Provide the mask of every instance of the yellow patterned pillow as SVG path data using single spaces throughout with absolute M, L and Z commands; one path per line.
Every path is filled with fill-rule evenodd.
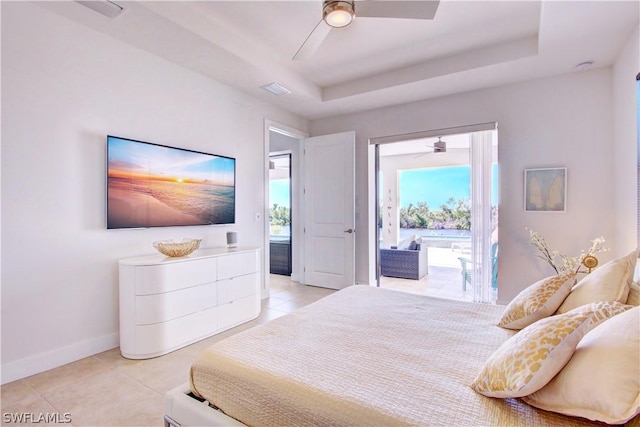
M 633 278 L 635 266 L 638 256 L 638 252 L 634 250 L 626 256 L 613 260 L 599 267 L 593 272 L 589 274 L 579 281 L 556 312 L 561 313 L 565 313 L 573 309 L 588 303 L 602 301 L 617 301 L 625 304 L 627 300 Z
M 470 387 L 477 392 L 489 397 L 508 398 L 526 396 L 540 389 L 552 379 L 570 359 L 576 346 L 587 330 L 591 322 L 592 312 L 579 312 L 553 316 L 543 319 L 523 329 L 501 345 L 487 360 L 482 370 Z
M 622 424 L 632 419 L 640 414 L 640 307 L 634 307 L 603 322 L 585 335 L 578 345 L 571 359 L 555 378 L 540 390 L 523 398 L 530 405 L 546 410 L 612 424 Z
M 553 314 L 562 303 L 576 283 L 575 274 L 569 274 L 561 276 L 552 276 L 541 280 L 531 285 L 518 294 L 507 306 L 500 321 L 497 325 L 504 328 L 519 330 L 533 323 L 538 320 Z
M 593 314 L 589 328 L 588 326 L 588 331 L 592 330 L 596 326 L 609 318 L 619 314 L 634 307 L 631 305 L 627 305 L 614 301 L 601 301 L 583 305 L 568 312 L 569 313 L 575 313 L 584 312 Z

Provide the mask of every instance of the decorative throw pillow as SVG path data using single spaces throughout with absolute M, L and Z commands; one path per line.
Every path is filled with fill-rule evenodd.
M 632 308 L 632 305 L 627 305 L 614 301 L 602 301 L 588 304 L 575 308 L 567 313 L 575 313 L 579 312 L 592 313 L 591 323 L 587 331 L 589 331 L 596 327 L 596 326 L 609 318 L 624 312 Z
M 531 285 L 518 294 L 507 306 L 497 326 L 505 328 L 518 330 L 554 313 L 570 292 L 572 287 L 576 283 L 575 274 L 569 274 L 561 276 L 552 276 L 541 280 Z
M 626 303 L 629 305 L 636 306 L 640 306 L 640 284 L 637 282 L 633 282 L 630 288 L 629 294 Z
M 584 304 L 601 301 L 617 301 L 622 303 L 626 303 L 632 280 L 638 254 L 635 250 L 625 256 L 611 261 L 598 268 L 593 272 L 589 274 L 578 282 L 562 304 L 558 309 L 557 313 L 565 313 Z
M 523 398 L 530 405 L 546 410 L 612 424 L 624 423 L 640 413 L 640 307 L 634 307 L 603 322 L 583 337 L 571 359 L 558 375 L 539 391 Z
M 592 313 L 579 312 L 553 316 L 540 320 L 517 333 L 504 343 L 489 357 L 480 373 L 470 387 L 484 396 L 503 398 L 522 397 L 537 391 L 550 381 L 562 368 L 571 357 L 576 346 L 585 333 L 591 321 Z
M 398 242 L 397 249 L 404 250 L 408 250 L 410 245 L 412 241 L 414 241 L 420 237 L 417 235 L 413 235 L 408 237 L 407 237 L 402 240 Z

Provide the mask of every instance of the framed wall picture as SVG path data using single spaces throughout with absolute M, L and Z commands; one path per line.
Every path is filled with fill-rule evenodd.
M 526 212 L 566 212 L 566 192 L 567 172 L 567 168 L 541 168 L 539 169 L 525 169 L 524 186 L 524 207 Z

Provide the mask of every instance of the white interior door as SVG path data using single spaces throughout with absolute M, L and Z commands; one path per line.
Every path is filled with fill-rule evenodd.
M 305 218 L 304 235 L 304 279 L 303 283 L 328 288 L 339 289 L 355 284 L 355 278 L 355 131 L 309 138 L 303 141 L 305 178 L 304 203 Z

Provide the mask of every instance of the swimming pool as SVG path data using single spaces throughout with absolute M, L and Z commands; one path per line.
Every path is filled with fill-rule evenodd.
M 466 243 L 471 241 L 471 230 L 465 230 L 439 229 L 438 230 L 428 229 L 411 229 L 401 228 L 399 235 L 400 240 L 413 235 L 417 235 L 421 237 L 424 243 L 429 247 L 451 248 L 453 243 Z

